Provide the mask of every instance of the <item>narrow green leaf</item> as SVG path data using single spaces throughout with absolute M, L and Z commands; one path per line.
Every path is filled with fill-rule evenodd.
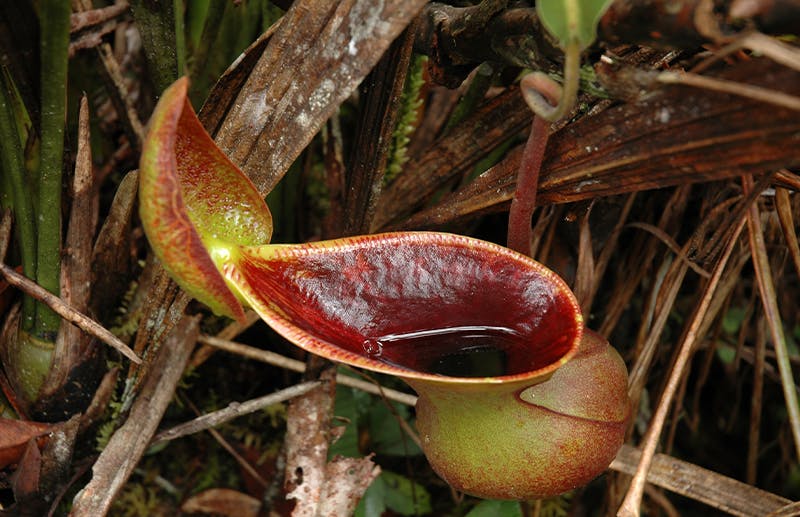
M 37 283 L 52 293 L 59 294 L 60 288 L 61 244 L 61 210 L 64 128 L 65 119 L 70 17 L 70 3 L 62 0 L 49 0 L 42 3 L 40 10 L 41 30 L 41 62 L 40 67 L 42 80 L 41 91 L 41 144 L 38 194 L 37 256 L 36 273 Z M 61 322 L 60 317 L 43 304 L 38 304 L 36 311 L 35 334 L 48 340 L 54 340 Z

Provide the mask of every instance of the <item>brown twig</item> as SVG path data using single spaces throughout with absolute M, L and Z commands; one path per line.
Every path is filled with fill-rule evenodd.
M 232 321 L 214 337 L 222 340 L 230 340 L 246 330 L 261 319 L 259 315 L 251 310 L 245 310 L 245 322 Z M 189 369 L 195 369 L 204 363 L 214 352 L 216 348 L 203 342 L 201 337 L 200 341 L 201 345 L 194 353 L 189 364 Z
M 640 506 L 648 471 L 651 465 L 668 412 L 695 342 L 698 338 L 697 331 L 702 323 L 715 292 L 718 284 L 746 220 L 742 217 L 735 227 L 735 231 L 728 242 L 722 255 L 715 265 L 712 275 L 695 310 L 687 331 L 678 348 L 679 352 L 673 367 L 670 373 L 663 393 L 643 440 L 642 455 L 629 489 L 617 514 L 620 517 L 638 517 L 640 512 Z
M 192 420 L 163 431 L 157 434 L 150 445 L 155 445 L 214 427 L 234 419 L 260 410 L 269 406 L 283 402 L 306 393 L 318 385 L 318 382 L 305 382 L 268 395 L 243 402 L 231 402 L 227 407 L 198 417 Z
M 239 343 L 210 336 L 203 335 L 199 339 L 200 343 L 243 356 L 255 360 L 300 373 L 305 372 L 306 364 L 301 361 L 285 357 L 270 351 L 260 349 Z M 345 375 L 339 374 L 336 378 L 337 383 L 376 395 L 383 396 L 389 400 L 413 406 L 416 402 L 416 396 L 396 390 L 379 386 L 372 382 L 367 382 Z
M 183 373 L 199 332 L 199 317 L 184 317 L 169 336 L 166 344 L 159 349 L 153 364 L 142 383 L 140 395 L 133 403 L 127 421 L 114 433 L 93 467 L 93 478 L 75 498 L 70 517 L 76 517 L 106 515 L 115 497 L 121 489 L 147 448 L 163 415 L 174 396 L 174 391 Z
M 226 450 L 243 469 L 259 484 L 264 488 L 270 485 L 253 466 L 250 462 L 246 459 L 226 440 L 224 436 L 212 427 L 206 427 L 205 429 L 217 442 L 222 448 Z M 189 400 L 182 397 L 184 401 L 196 414 L 200 414 L 198 408 Z
M 705 89 L 722 93 L 727 93 L 794 110 L 800 110 L 800 97 L 788 94 L 769 88 L 765 88 L 743 83 L 682 72 L 665 71 L 657 74 L 657 81 L 666 84 L 677 84 Z
M 128 3 L 124 1 L 103 8 L 91 9 L 72 13 L 70 19 L 70 32 L 73 33 L 84 30 L 96 25 L 100 25 L 111 20 L 118 18 L 127 14 L 130 7 Z
M 141 360 L 128 346 L 104 327 L 87 316 L 69 306 L 58 297 L 49 292 L 31 280 L 18 273 L 4 263 L 0 263 L 0 273 L 11 284 L 36 299 L 44 303 L 64 319 L 74 324 L 83 330 L 99 339 L 118 351 L 134 363 L 141 364 Z
M 759 292 L 776 356 L 781 379 L 790 426 L 794 440 L 796 454 L 800 459 L 800 407 L 790 362 L 773 280 L 760 221 L 758 206 L 753 204 L 747 214 L 747 219 L 751 251 Z M 743 185 L 746 192 L 753 189 L 754 185 L 752 176 L 743 176 Z
M 791 502 L 787 499 L 710 470 L 663 454 L 656 454 L 653 458 L 647 477 L 648 482 L 703 503 L 726 513 L 743 517 L 761 515 L 774 511 Z M 610 469 L 628 474 L 634 474 L 641 459 L 641 451 L 629 445 L 624 445 L 610 465 Z

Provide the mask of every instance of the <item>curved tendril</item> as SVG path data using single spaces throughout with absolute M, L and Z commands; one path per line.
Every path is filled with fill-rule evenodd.
M 538 116 L 552 122 L 562 118 L 575 103 L 579 86 L 580 64 L 580 44 L 577 39 L 573 39 L 565 50 L 564 79 L 564 87 L 559 96 L 553 97 L 552 92 L 553 85 L 557 86 L 554 81 L 541 72 L 536 72 L 526 75 L 521 82 L 521 88 L 523 97 L 533 112 Z M 556 103 L 552 99 L 560 97 Z
M 533 119 L 530 133 L 521 160 L 517 178 L 517 185 L 509 214 L 507 247 L 530 257 L 532 236 L 531 219 L 536 203 L 536 197 L 538 188 L 539 174 L 548 139 L 550 124 L 548 120 L 536 114 Z M 523 95 L 527 92 L 533 92 L 547 104 L 548 108 L 552 109 L 562 95 L 560 85 L 556 82 L 541 72 L 534 72 L 523 77 L 521 84 Z

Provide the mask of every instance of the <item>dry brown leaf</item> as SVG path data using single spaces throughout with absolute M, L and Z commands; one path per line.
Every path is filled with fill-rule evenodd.
M 40 446 L 43 445 L 46 436 L 52 428 L 52 424 L 41 423 L 37 422 L 16 420 L 5 418 L 0 418 L 0 468 L 4 468 L 10 465 L 17 464 L 24 453 L 28 443 L 32 439 L 36 439 Z
M 257 517 L 262 505 L 259 500 L 249 495 L 235 490 L 223 488 L 212 488 L 199 493 L 186 500 L 181 507 L 182 511 L 188 513 L 197 513 L 210 514 L 234 517 Z

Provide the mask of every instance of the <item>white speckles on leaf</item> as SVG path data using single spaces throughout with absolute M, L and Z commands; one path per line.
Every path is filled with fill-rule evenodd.
M 273 108 L 267 104 L 267 90 L 259 90 L 249 95 L 242 104 L 241 109 L 241 113 L 249 114 L 249 118 L 248 122 L 250 127 L 255 130 L 260 130 L 266 123 L 269 114 Z
M 330 78 L 325 78 L 309 97 L 308 104 L 309 109 L 313 112 L 318 112 L 323 110 L 329 103 L 335 90 L 336 85 Z

